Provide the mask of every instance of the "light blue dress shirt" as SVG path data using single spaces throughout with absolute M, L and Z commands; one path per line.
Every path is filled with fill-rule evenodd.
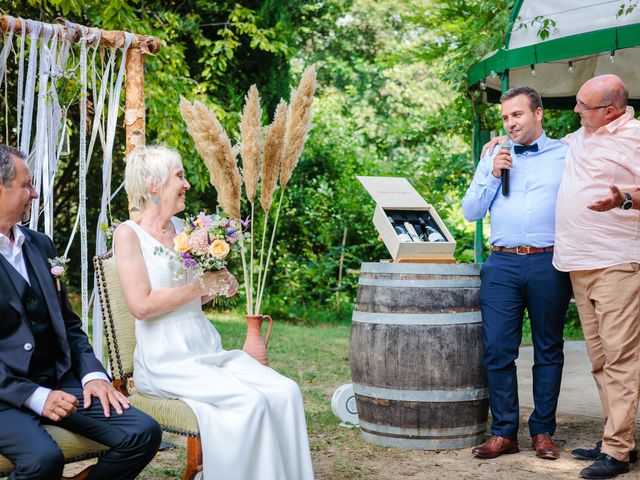
M 465 218 L 470 221 L 481 220 L 489 210 L 491 227 L 490 244 L 509 248 L 520 246 L 546 247 L 554 244 L 555 230 L 555 205 L 562 174 L 567 145 L 561 141 L 549 139 L 544 132 L 533 142 L 538 144 L 538 152 L 527 151 L 516 155 L 512 145 L 511 156 L 513 161 L 509 179 L 509 196 L 503 196 L 501 190 L 501 178 L 497 178 L 492 174 L 494 157 L 501 148 L 496 147 L 492 153 L 487 153 L 478 164 L 473 180 L 462 201 L 462 208 Z

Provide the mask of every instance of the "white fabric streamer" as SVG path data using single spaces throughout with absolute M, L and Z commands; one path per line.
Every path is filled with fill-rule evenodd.
M 28 67 L 24 95 L 25 95 L 24 102 L 22 120 L 22 135 L 20 141 L 20 150 L 31 158 L 31 149 L 30 151 L 33 110 L 36 78 L 36 71 L 38 60 L 38 40 L 41 30 L 42 24 L 31 20 L 27 20 L 27 24 L 30 32 L 30 45 Z
M 49 114 L 49 104 L 47 100 L 48 84 L 51 58 L 48 43 L 53 33 L 52 25 L 40 24 L 43 31 L 40 42 L 40 58 L 38 76 L 38 94 L 36 116 L 36 124 L 35 139 L 33 147 L 33 163 L 32 170 L 34 174 L 33 180 L 37 192 L 42 192 L 42 196 L 33 200 L 29 229 L 37 230 L 39 219 L 38 215 L 40 204 L 40 199 L 46 197 L 47 193 L 43 187 L 43 181 L 48 184 L 50 175 L 48 157 L 49 159 L 48 147 L 47 121 Z M 47 214 L 51 214 L 52 206 L 50 197 L 44 205 L 45 219 L 49 219 L 45 224 L 45 233 L 52 238 L 52 218 L 48 218 Z
M 16 124 L 17 140 L 16 144 L 21 145 L 21 126 L 24 89 L 24 67 L 25 51 L 26 29 L 23 27 L 20 37 L 18 59 L 18 71 L 17 94 L 17 106 L 16 104 L 17 119 Z M 23 26 L 25 21 L 19 17 L 18 17 Z
M 6 32 L 3 47 L 0 53 L 0 81 L 4 77 L 4 73 L 6 68 L 6 64 L 9 54 L 11 50 L 12 42 L 13 37 L 15 28 L 15 20 L 12 16 L 7 16 L 9 24 L 9 30 Z
M 4 97 L 5 105 L 5 142 L 8 142 L 9 132 L 9 117 L 8 98 L 6 94 L 6 89 L 8 84 L 6 75 L 7 71 L 6 66 L 8 57 L 11 50 L 13 37 L 15 28 L 15 18 L 7 15 L 7 19 L 9 23 L 9 28 L 5 35 L 2 51 L 0 51 L 0 92 L 3 86 L 5 87 L 5 93 Z
M 82 323 L 84 331 L 88 331 L 88 256 L 87 235 L 86 212 L 86 187 L 87 165 L 87 147 L 86 143 L 87 123 L 87 39 L 88 29 L 82 25 L 81 29 L 80 50 L 80 80 L 81 84 L 80 103 L 79 150 L 79 203 L 78 214 L 80 225 L 81 276 Z
M 128 31 L 125 35 L 125 42 L 121 52 L 121 59 L 118 74 L 114 84 L 112 75 L 111 77 L 106 128 L 106 141 L 103 145 L 103 168 L 102 172 L 103 178 L 101 208 L 96 227 L 96 256 L 106 252 L 106 242 L 105 233 L 102 227 L 108 223 L 107 210 L 110 202 L 113 152 L 121 92 L 125 71 L 126 55 L 132 41 L 132 36 Z M 100 307 L 99 296 L 95 295 L 93 313 L 93 343 L 96 356 L 101 360 L 102 354 L 103 324 Z M 102 83 L 106 83 L 104 77 Z M 94 290 L 95 288 L 95 276 L 94 278 Z

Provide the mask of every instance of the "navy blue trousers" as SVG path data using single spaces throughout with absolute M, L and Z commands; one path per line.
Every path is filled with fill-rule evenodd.
M 522 255 L 493 251 L 481 269 L 480 299 L 483 325 L 485 351 L 483 361 L 487 373 L 490 407 L 493 419 L 491 431 L 493 435 L 516 439 L 519 426 L 519 409 L 516 364 L 522 337 L 523 316 L 526 307 L 530 319 L 534 353 L 533 380 L 534 409 L 528 421 L 531 436 L 541 433 L 554 434 L 556 427 L 555 417 L 564 361 L 563 348 L 563 329 L 571 291 L 570 277 L 567 273 L 557 271 L 552 264 L 553 253 Z
M 91 406 L 86 411 L 83 407 L 82 387 L 77 380 L 68 376 L 64 384 L 56 387 L 76 396 L 80 403 L 77 412 L 57 423 L 48 422 L 78 433 L 111 447 L 93 468 L 88 480 L 133 480 L 154 456 L 161 441 L 162 433 L 156 421 L 142 412 L 132 407 L 124 411 L 123 415 L 117 415 L 113 407 L 109 418 L 104 417 L 101 404 L 97 398 L 93 398 Z M 10 408 L 0 411 L 0 452 L 14 463 L 15 469 L 9 476 L 9 480 L 56 480 L 61 477 L 64 461 L 61 451 L 41 425 L 46 420 L 27 409 Z

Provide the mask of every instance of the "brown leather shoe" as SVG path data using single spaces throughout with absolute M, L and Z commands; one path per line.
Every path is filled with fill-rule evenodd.
M 481 445 L 472 449 L 472 455 L 479 458 L 488 459 L 495 458 L 503 454 L 514 454 L 519 452 L 517 440 L 512 440 L 504 437 L 496 436 L 492 436 Z
M 553 460 L 558 459 L 560 455 L 558 450 L 553 439 L 549 434 L 545 433 L 541 433 L 531 437 L 533 444 L 532 446 L 536 453 L 536 457 L 540 458 Z

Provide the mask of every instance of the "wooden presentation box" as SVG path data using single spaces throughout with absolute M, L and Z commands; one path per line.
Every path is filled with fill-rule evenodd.
M 426 202 L 412 186 L 407 179 L 400 177 L 383 177 L 357 176 L 358 179 L 376 202 L 376 206 L 373 218 L 373 222 L 390 254 L 395 262 L 454 262 L 453 253 L 457 243 L 431 204 Z M 405 221 L 411 224 L 423 240 L 413 241 L 403 241 L 396 231 L 394 225 L 403 225 Z M 436 230 L 435 236 L 441 241 L 427 241 L 427 226 Z

